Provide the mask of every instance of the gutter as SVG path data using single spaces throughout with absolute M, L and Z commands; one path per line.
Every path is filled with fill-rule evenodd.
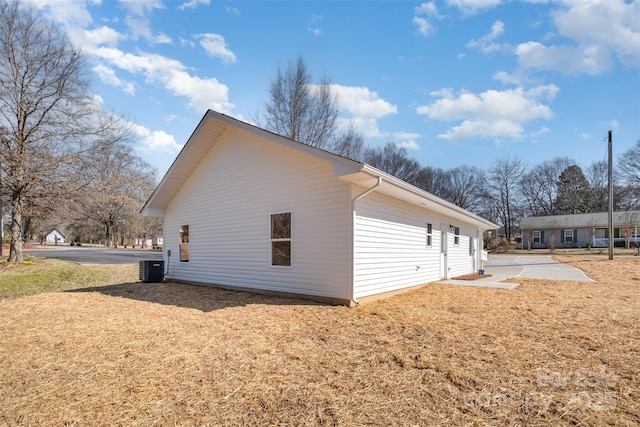
M 350 237 L 351 241 L 350 267 L 351 283 L 351 294 L 350 298 L 355 304 L 359 304 L 359 302 L 355 296 L 355 219 L 356 215 L 355 206 L 356 202 L 367 196 L 381 186 L 383 180 L 382 176 L 378 175 L 377 178 L 377 183 L 372 187 L 360 194 L 355 197 L 351 200 L 351 216 L 352 214 L 351 223 Z

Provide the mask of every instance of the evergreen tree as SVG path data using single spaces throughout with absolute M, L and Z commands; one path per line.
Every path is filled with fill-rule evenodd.
M 560 175 L 558 183 L 558 191 L 555 206 L 555 214 L 570 214 L 589 213 L 591 205 L 590 201 L 591 197 L 591 189 L 589 183 L 580 167 L 576 165 L 571 165 L 564 170 Z

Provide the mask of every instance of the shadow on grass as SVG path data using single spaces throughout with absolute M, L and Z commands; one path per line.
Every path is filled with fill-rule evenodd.
M 233 307 L 240 307 L 254 304 L 275 305 L 323 305 L 323 304 L 309 300 L 268 295 L 239 290 L 230 290 L 208 285 L 197 285 L 171 282 L 161 283 L 151 283 L 136 282 L 76 289 L 64 291 L 73 293 L 86 292 L 97 292 L 112 297 L 119 297 L 146 302 L 192 309 L 207 312 Z

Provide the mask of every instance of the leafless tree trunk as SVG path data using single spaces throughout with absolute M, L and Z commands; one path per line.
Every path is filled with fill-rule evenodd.
M 527 250 L 530 251 L 532 250 L 533 230 L 525 230 L 524 233 L 524 235 L 527 241 Z
M 74 167 L 78 153 L 87 152 L 95 143 L 102 143 L 97 116 L 97 109 L 88 95 L 88 87 L 83 75 L 83 59 L 53 24 L 43 21 L 35 11 L 13 2 L 0 4 L 0 125 L 2 129 L 0 143 L 0 176 L 3 180 L 2 191 L 10 202 L 12 223 L 9 262 L 23 262 L 22 243 L 25 238 L 23 224 L 26 208 L 35 200 L 44 200 L 68 191 L 74 177 Z

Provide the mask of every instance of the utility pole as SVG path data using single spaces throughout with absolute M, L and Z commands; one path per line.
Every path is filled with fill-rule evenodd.
M 610 129 L 608 132 L 608 231 L 609 235 L 608 244 L 608 248 L 609 260 L 613 260 L 614 235 L 613 218 L 613 184 L 612 161 L 612 132 Z

